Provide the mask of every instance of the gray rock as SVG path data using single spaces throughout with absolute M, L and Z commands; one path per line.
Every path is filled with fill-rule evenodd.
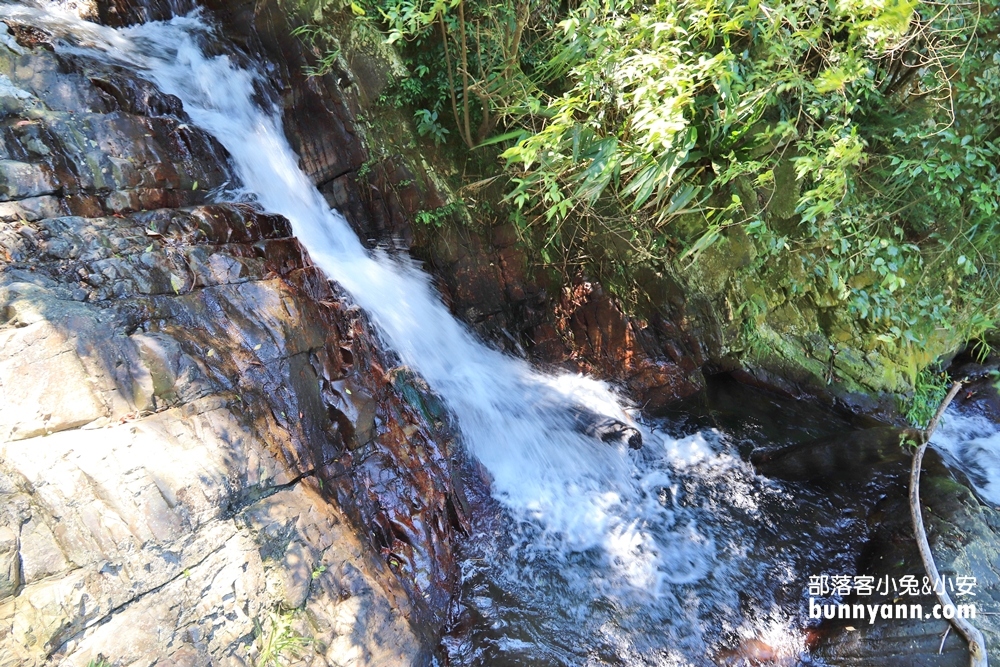
M 8 527 L 0 527 L 0 601 L 13 595 L 18 589 L 21 583 L 21 570 L 18 538 L 16 533 Z
M 284 593 L 283 602 L 284 606 L 289 609 L 297 609 L 303 606 L 309 594 L 314 566 L 318 575 L 320 565 L 311 551 L 297 540 L 290 542 L 281 560 L 280 569 Z
M 33 583 L 52 575 L 62 573 L 68 569 L 69 565 L 52 530 L 45 522 L 34 517 L 22 527 L 19 540 L 22 556 L 22 566 L 24 581 L 27 585 Z
M 22 301 L 16 305 L 5 299 L 0 288 L 0 308 L 12 313 L 20 323 L 34 322 L 21 327 L 0 332 L 0 438 L 23 439 L 79 427 L 108 414 L 106 407 L 92 391 L 87 371 L 75 353 L 72 338 L 47 321 L 33 321 L 42 317 L 62 318 L 67 314 L 54 299 L 44 304 L 47 313 L 32 311 L 38 303 L 29 305 Z

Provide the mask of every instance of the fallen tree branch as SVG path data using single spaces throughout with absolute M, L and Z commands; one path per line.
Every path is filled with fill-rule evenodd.
M 910 481 L 910 508 L 917 545 L 927 574 L 942 607 L 955 606 L 943 584 L 939 593 L 937 584 L 941 579 L 928 540 L 921 513 L 919 487 L 921 465 L 929 441 L 945 410 L 961 388 L 962 382 L 954 382 L 925 431 L 923 431 L 921 440 L 913 457 Z M 988 667 L 984 638 L 981 632 L 964 618 L 956 616 L 949 621 L 968 642 L 970 654 L 970 667 Z
M 942 637 L 939 647 L 938 655 L 943 654 L 943 647 L 950 633 L 952 627 L 950 623 L 946 627 L 946 629 Z

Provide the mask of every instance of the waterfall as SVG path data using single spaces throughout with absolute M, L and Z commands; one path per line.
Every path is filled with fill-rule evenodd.
M 981 498 L 996 507 L 1000 507 L 1000 428 L 995 422 L 984 416 L 961 411 L 951 406 L 946 412 L 938 428 L 931 438 L 930 445 L 941 452 L 951 467 L 959 469 L 966 475 Z
M 453 664 L 487 664 L 495 654 L 503 664 L 574 664 L 681 665 L 735 664 L 737 653 L 709 655 L 718 647 L 762 637 L 777 656 L 800 656 L 807 651 L 794 610 L 806 575 L 850 573 L 856 556 L 848 536 L 864 534 L 858 519 L 828 521 L 850 498 L 761 479 L 726 438 L 711 430 L 676 439 L 660 430 L 642 429 L 645 448 L 635 452 L 622 443 L 603 443 L 581 428 L 581 415 L 631 423 L 629 406 L 606 383 L 569 373 L 545 373 L 483 344 L 449 312 L 422 271 L 409 260 L 365 249 L 344 218 L 330 207 L 300 168 L 281 127 L 280 109 L 262 106 L 257 92 L 268 85 L 264 75 L 219 52 L 217 37 L 201 12 L 119 29 L 89 23 L 54 0 L 49 4 L 0 4 L 0 16 L 47 28 L 58 52 L 110 61 L 133 70 L 180 100 L 191 121 L 217 138 L 230 153 L 240 189 L 221 196 L 254 202 L 266 210 L 286 217 L 314 263 L 368 313 L 386 344 L 442 397 L 455 418 L 465 446 L 492 475 L 492 491 L 507 513 L 497 535 L 474 535 L 463 568 L 463 602 L 478 612 L 477 641 L 466 663 L 459 648 Z M 992 422 L 951 409 L 931 441 L 956 467 L 963 468 L 983 499 L 1000 506 L 1000 433 Z
M 368 313 L 388 345 L 440 395 L 456 417 L 466 447 L 491 473 L 493 494 L 519 519 L 533 525 L 566 552 L 603 551 L 607 568 L 628 585 L 656 593 L 660 581 L 688 581 L 704 572 L 712 545 L 688 525 L 668 545 L 655 537 L 649 526 L 668 527 L 675 519 L 650 493 L 651 478 L 665 483 L 664 472 L 644 469 L 643 454 L 602 442 L 581 432 L 579 414 L 631 422 L 621 399 L 605 383 L 579 375 L 542 373 L 526 362 L 487 347 L 451 315 L 431 285 L 429 277 L 410 262 L 365 249 L 343 216 L 330 207 L 302 170 L 282 131 L 279 109 L 259 107 L 254 85 L 263 81 L 261 73 L 241 68 L 227 55 L 206 55 L 201 44 L 213 39 L 212 28 L 198 12 L 164 21 L 117 29 L 86 22 L 73 13 L 55 6 L 3 5 L 0 14 L 45 26 L 53 35 L 61 52 L 106 59 L 133 69 L 167 93 L 177 96 L 193 122 L 216 137 L 229 150 L 245 196 L 269 211 L 286 216 L 312 260 Z M 647 447 L 663 449 L 667 442 L 646 432 Z

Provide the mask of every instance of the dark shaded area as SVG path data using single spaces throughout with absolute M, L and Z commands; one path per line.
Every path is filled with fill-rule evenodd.
M 767 426 L 750 425 L 750 438 L 765 436 L 766 447 L 742 448 L 760 474 L 788 483 L 798 499 L 818 493 L 833 500 L 835 524 L 855 519 L 862 528 L 844 547 L 847 567 L 841 573 L 827 568 L 802 574 L 845 574 L 870 576 L 876 581 L 897 582 L 909 574 L 921 581 L 925 575 L 913 535 L 908 500 L 910 452 L 903 443 L 918 436 L 915 430 L 884 427 L 854 428 L 847 419 L 823 419 L 821 410 L 765 395 L 752 399 L 745 390 L 722 389 L 725 405 L 736 395 L 751 412 L 770 405 Z M 986 633 L 988 642 L 995 652 L 998 629 L 996 615 L 988 615 L 1000 604 L 1000 580 L 995 569 L 1000 541 L 1000 512 L 976 497 L 967 478 L 959 471 L 946 466 L 937 450 L 930 448 L 925 459 L 922 488 L 923 513 L 939 567 L 944 577 L 970 576 L 978 580 L 975 598 L 955 598 L 957 603 L 974 603 L 981 612 L 976 622 Z M 952 636 L 940 647 L 948 621 L 939 619 L 819 620 L 808 620 L 803 602 L 802 617 L 812 629 L 813 655 L 831 665 L 866 667 L 941 667 L 968 664 L 967 649 L 959 636 Z M 920 604 L 928 614 L 938 601 L 926 590 L 919 596 L 904 595 L 888 585 L 873 595 L 824 596 L 818 603 L 855 605 Z M 963 410 L 989 415 L 997 394 L 974 382 L 959 398 Z

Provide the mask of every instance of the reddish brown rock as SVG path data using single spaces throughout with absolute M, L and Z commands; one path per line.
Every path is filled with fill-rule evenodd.
M 127 664 L 163 658 L 166 664 L 247 664 L 257 659 L 254 623 L 297 607 L 295 632 L 308 635 L 312 664 L 336 663 L 349 653 L 356 664 L 423 664 L 429 659 L 458 581 L 453 532 L 465 530 L 463 495 L 446 414 L 420 380 L 396 371 L 361 312 L 309 262 L 285 220 L 243 204 L 206 204 L 205 188 L 230 180 L 225 151 L 206 134 L 184 126 L 179 107 L 120 73 L 66 56 L 57 69 L 42 46 L 20 55 L 0 50 L 0 57 L 39 64 L 11 80 L 24 91 L 3 130 L 0 206 L 0 617 L 0 665 L 86 664 L 102 655 Z

